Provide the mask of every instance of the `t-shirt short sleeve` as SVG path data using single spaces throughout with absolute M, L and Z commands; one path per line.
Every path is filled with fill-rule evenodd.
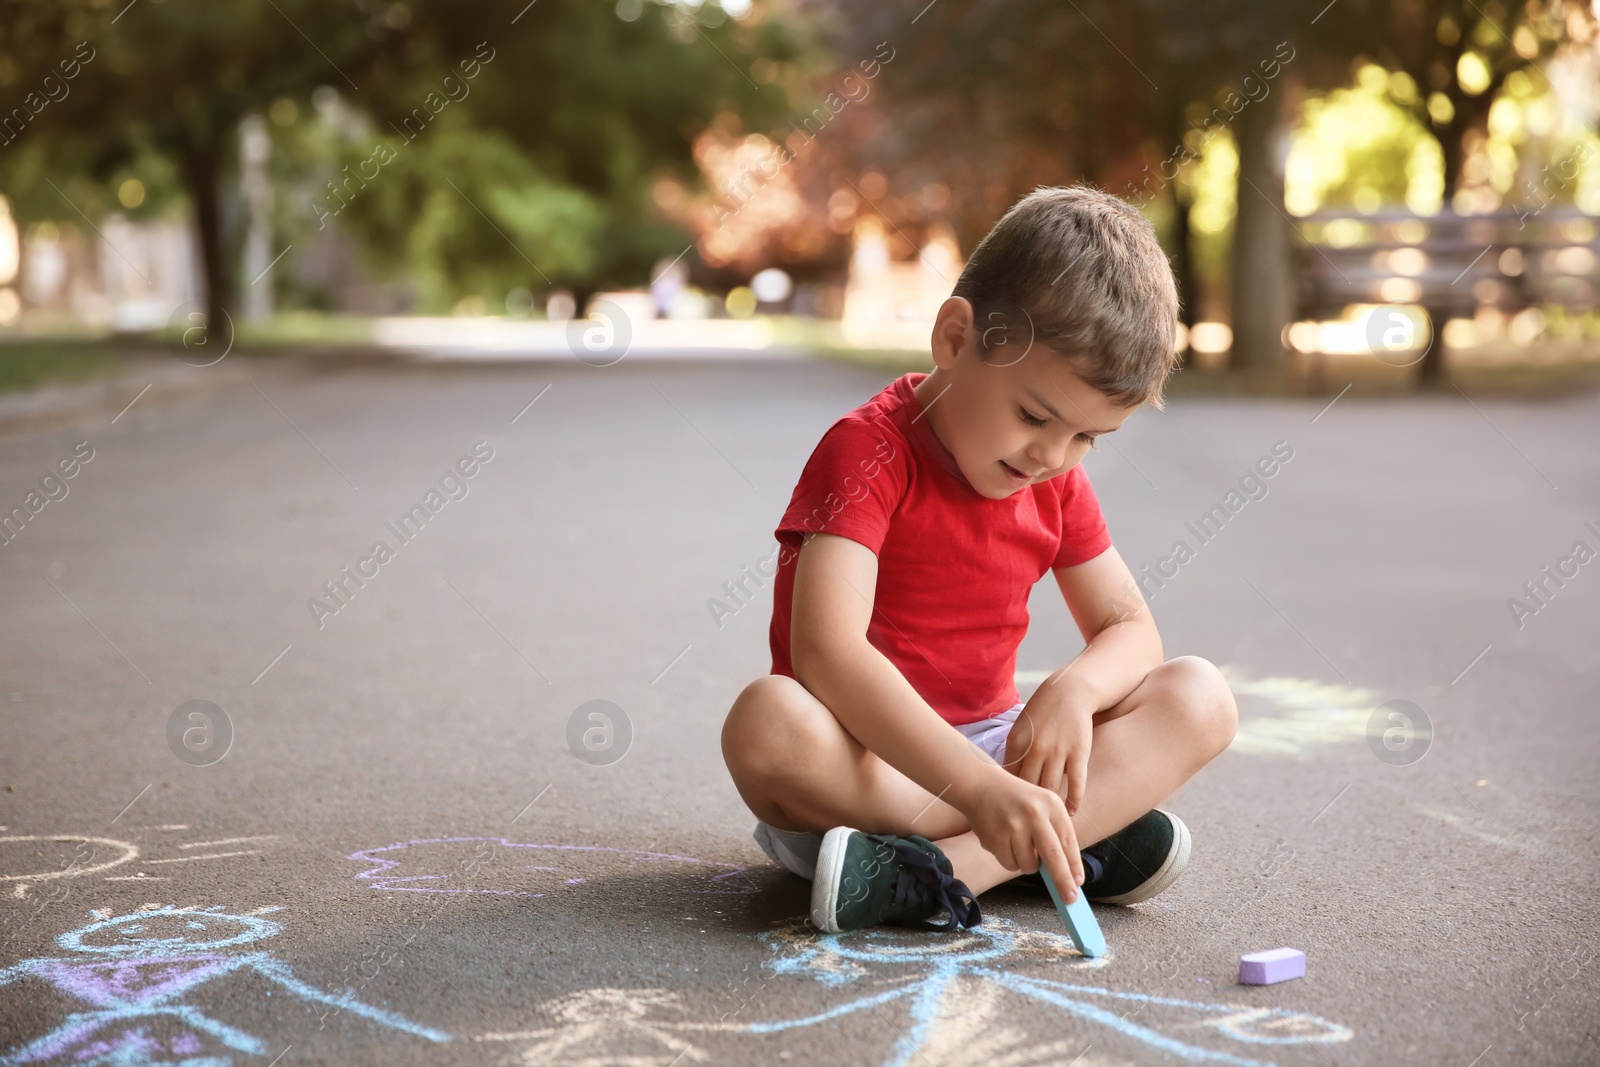
M 1056 557 L 1051 565 L 1052 569 L 1070 567 L 1094 559 L 1111 546 L 1112 542 L 1095 493 L 1087 475 L 1080 465 L 1073 468 L 1063 480 L 1062 502 L 1062 538 Z
M 850 538 L 878 554 L 885 538 L 891 518 L 905 494 L 909 481 L 910 449 L 900 432 L 886 420 L 847 418 L 836 422 L 823 436 L 804 467 L 788 506 L 775 532 L 779 541 L 795 547 L 808 533 L 828 533 Z

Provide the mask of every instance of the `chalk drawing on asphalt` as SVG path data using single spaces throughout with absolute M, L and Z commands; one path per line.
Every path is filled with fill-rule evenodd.
M 1284 676 L 1254 678 L 1241 669 L 1227 665 L 1218 665 L 1236 698 L 1240 713 L 1238 730 L 1230 749 L 1248 755 L 1284 756 L 1297 759 L 1308 758 L 1318 749 L 1335 744 L 1365 742 L 1370 714 L 1386 698 L 1372 689 Z
M 819 936 L 794 926 L 761 936 L 780 956 L 768 966 L 776 974 L 805 974 L 834 987 L 868 978 L 877 979 L 873 992 L 809 1017 L 745 1024 L 747 1033 L 773 1033 L 809 1027 L 890 1004 L 901 1004 L 911 1019 L 883 1060 L 885 1067 L 901 1067 L 912 1062 L 957 1065 L 995 1061 L 971 1054 L 989 1036 L 1014 1053 L 1028 1054 L 1025 1035 L 1007 1033 L 1002 1025 L 997 1032 L 981 1005 L 996 1005 L 1004 991 L 1099 1028 L 1089 1040 L 1098 1045 L 1115 1035 L 1193 1062 L 1225 1063 L 1241 1067 L 1265 1067 L 1269 1062 L 1213 1045 L 1218 1037 L 1248 1046 L 1320 1044 L 1349 1041 L 1351 1030 L 1313 1015 L 1271 1008 L 1201 1002 L 1041 977 L 1018 969 L 1019 963 L 1054 960 L 1086 979 L 1113 959 L 1084 960 L 1064 935 L 1019 929 L 1006 919 L 993 918 L 955 934 L 913 934 L 885 929 Z M 911 975 L 885 991 L 880 983 L 901 968 L 913 968 Z M 1054 1062 L 1083 1050 L 1053 1047 L 1045 1059 Z M 1185 1033 L 1181 1039 L 1157 1025 Z M 1148 1011 L 1150 1023 L 1136 1021 Z
M 1074 1062 L 1080 1067 L 1118 1063 L 1114 1049 L 1127 1046 L 1144 1055 L 1154 1050 L 1192 1062 L 1272 1067 L 1261 1055 L 1271 1047 L 1337 1043 L 1351 1039 L 1351 1030 L 1311 1014 L 1247 1005 L 1205 1002 L 1113 989 L 1089 983 L 1113 958 L 1083 959 L 1065 935 L 1020 929 L 1007 920 L 994 918 L 956 934 L 926 934 L 886 929 L 824 936 L 797 922 L 761 936 L 775 956 L 734 994 L 708 998 L 726 1008 L 714 1022 L 689 1019 L 679 994 L 657 989 L 590 988 L 558 999 L 543 1007 L 555 1025 L 529 1030 L 483 1034 L 475 1040 L 510 1044 L 516 1063 L 554 1067 L 660 1067 L 712 1058 L 704 1044 L 737 1035 L 767 1035 L 806 1030 L 853 1017 L 894 1040 L 881 1062 L 887 1067 L 915 1064 L 931 1067 L 1033 1067 Z M 754 1009 L 782 996 L 771 984 L 792 976 L 810 977 L 833 989 L 862 981 L 868 992 L 818 1013 L 798 1018 L 749 1021 Z M 1018 1007 L 1061 1013 L 1061 1023 L 1044 1042 L 1016 1024 Z M 1055 977 L 1039 977 L 1040 963 Z
M 516 1061 L 534 1067 L 666 1067 L 672 1063 L 708 1062 L 710 1053 L 684 1036 L 684 1032 L 734 1029 L 726 1025 L 697 1023 L 680 1018 L 684 1013 L 678 994 L 664 990 L 595 988 L 562 997 L 543 1006 L 543 1012 L 555 1019 L 553 1026 L 529 1030 L 487 1033 L 474 1040 L 513 1044 Z
M 24 899 L 33 885 L 42 881 L 78 877 L 107 871 L 132 861 L 139 856 L 138 846 L 130 842 L 95 836 L 59 834 L 55 835 L 17 835 L 0 837 L 0 883 L 16 883 L 11 888 L 11 896 Z
M 262 1039 L 209 1016 L 185 999 L 192 990 L 234 973 L 251 971 L 310 1004 L 329 1005 L 381 1026 L 435 1042 L 449 1041 L 450 1036 L 344 994 L 327 993 L 298 979 L 286 963 L 259 949 L 238 950 L 281 933 L 281 926 L 258 913 L 232 915 L 216 907 L 151 906 L 119 917 L 102 910 L 91 913 L 94 921 L 55 939 L 66 956 L 28 959 L 0 970 L 0 987 L 32 977 L 89 1006 L 89 1010 L 72 1011 L 55 1029 L 0 1057 L 4 1067 L 50 1061 L 135 1067 L 162 1063 L 193 1067 L 224 1067 L 232 1062 L 227 1050 L 263 1057 L 271 1050 Z

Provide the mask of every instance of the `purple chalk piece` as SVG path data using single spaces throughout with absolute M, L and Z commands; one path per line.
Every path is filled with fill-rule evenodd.
M 1296 949 L 1283 947 L 1276 949 L 1243 955 L 1241 959 L 1239 980 L 1240 984 L 1267 985 L 1303 977 L 1306 971 L 1306 963 L 1304 953 Z

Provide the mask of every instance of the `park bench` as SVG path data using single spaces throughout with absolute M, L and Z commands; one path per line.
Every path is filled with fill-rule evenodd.
M 1531 307 L 1559 307 L 1579 313 L 1596 308 L 1600 285 L 1600 220 L 1568 207 L 1468 216 L 1448 212 L 1432 217 L 1399 212 L 1384 213 L 1326 212 L 1306 217 L 1298 224 L 1294 250 L 1297 320 L 1331 319 L 1352 304 L 1398 304 L 1424 307 L 1432 318 L 1472 317 L 1479 307 L 1492 307 L 1509 314 Z

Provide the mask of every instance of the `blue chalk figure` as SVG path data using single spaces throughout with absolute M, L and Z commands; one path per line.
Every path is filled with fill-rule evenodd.
M 225 914 L 216 908 L 192 909 L 166 906 L 103 919 L 57 937 L 57 944 L 72 956 L 28 959 L 0 970 L 0 987 L 33 975 L 94 1009 L 70 1013 L 57 1029 L 0 1058 L 3 1067 L 63 1058 L 76 1063 L 142 1067 L 156 1063 L 187 1067 L 227 1067 L 232 1058 L 202 1055 L 207 1036 L 232 1050 L 258 1056 L 269 1055 L 269 1047 L 263 1040 L 212 1018 L 182 1000 L 190 990 L 235 971 L 249 969 L 308 1002 L 330 1006 L 376 1023 L 436 1042 L 448 1041 L 450 1036 L 357 1000 L 352 993 L 330 994 L 296 979 L 287 965 L 263 951 L 228 951 L 281 933 L 281 926 L 258 916 Z M 176 1036 L 155 1037 L 148 1025 L 162 1019 L 183 1024 Z
M 778 1033 L 828 1024 L 856 1014 L 881 1031 L 887 1018 L 899 1029 L 899 1018 L 885 1015 L 883 1008 L 894 1004 L 910 1017 L 881 1062 L 882 1067 L 913 1067 L 940 1045 L 940 1030 L 964 1043 L 981 1034 L 995 1062 L 1024 1063 L 1067 1062 L 1082 1052 L 1083 1029 L 1064 1040 L 1043 1046 L 1007 1026 L 1005 997 L 1060 1012 L 1092 1031 L 1096 1046 L 1122 1040 L 1193 1063 L 1224 1064 L 1234 1067 L 1273 1067 L 1273 1061 L 1203 1044 L 1210 1033 L 1243 1045 L 1239 1052 L 1268 1052 L 1270 1047 L 1349 1042 L 1351 1029 L 1313 1015 L 1264 1006 L 1203 1002 L 1088 984 L 1062 972 L 1062 963 L 1083 976 L 1114 965 L 1110 959 L 1091 961 L 1074 952 L 1067 938 L 1053 933 L 1023 930 L 998 917 L 954 934 L 910 934 L 885 928 L 820 936 L 800 925 L 761 935 L 779 955 L 767 966 L 772 977 L 804 973 L 832 988 L 862 981 L 868 988 L 854 998 L 802 1018 L 762 1020 L 729 1027 L 753 1034 Z M 1047 964 L 1050 978 L 1030 974 L 1029 962 Z M 1157 1028 L 1172 1023 L 1180 1037 Z
M 1041 865 L 1039 870 L 1059 915 L 1067 929 L 1069 936 L 1080 953 L 1090 958 L 1099 958 L 1107 952 L 1106 942 L 1086 898 L 1080 890 L 1074 902 L 1069 905 L 1064 903 L 1061 895 L 1048 870 Z

